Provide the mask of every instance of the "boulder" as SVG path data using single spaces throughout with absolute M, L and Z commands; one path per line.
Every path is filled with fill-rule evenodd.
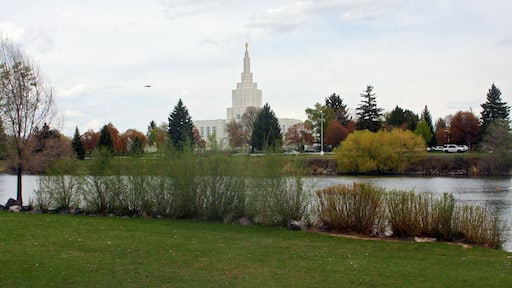
M 234 223 L 242 226 L 248 226 L 253 225 L 253 224 L 249 218 L 248 217 L 244 217 L 239 219 Z
M 8 210 L 11 212 L 15 212 L 17 213 L 21 212 L 22 208 L 18 205 L 11 205 L 13 206 L 9 206 Z
M 18 206 L 18 201 L 12 198 L 9 198 L 5 206 L 8 210 L 11 206 L 17 205 L 15 206 Z
M 298 231 L 303 231 L 308 229 L 307 224 L 305 220 L 299 220 L 289 219 L 288 224 L 288 229 Z

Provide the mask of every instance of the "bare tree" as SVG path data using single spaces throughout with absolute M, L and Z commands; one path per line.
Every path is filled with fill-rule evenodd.
M 0 112 L 4 122 L 7 132 L 13 137 L 17 175 L 17 201 L 20 206 L 23 204 L 22 189 L 22 178 L 24 163 L 30 151 L 29 147 L 31 138 L 36 127 L 42 127 L 44 123 L 51 123 L 56 111 L 54 106 L 53 91 L 50 85 L 46 85 L 42 76 L 37 66 L 29 58 L 24 52 L 19 45 L 13 43 L 6 39 L 0 38 Z

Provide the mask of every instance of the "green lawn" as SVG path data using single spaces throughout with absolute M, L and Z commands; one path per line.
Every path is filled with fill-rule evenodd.
M 310 232 L 296 232 L 283 229 L 255 226 L 243 226 L 168 220 L 108 218 L 83 216 L 19 214 L 0 212 L 0 283 L 5 287 L 248 287 L 510 287 L 512 280 L 512 253 L 482 248 L 465 248 L 461 246 L 441 243 L 395 243 L 349 239 Z

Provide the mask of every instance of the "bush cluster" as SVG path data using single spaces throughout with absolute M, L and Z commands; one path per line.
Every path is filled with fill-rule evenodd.
M 416 237 L 431 237 L 448 241 L 463 241 L 467 243 L 497 248 L 501 248 L 504 241 L 501 232 L 503 228 L 500 224 L 496 211 L 491 211 L 479 206 L 456 205 L 454 197 L 450 194 L 421 193 L 401 191 L 386 191 L 380 188 L 365 184 L 355 184 L 351 185 L 339 185 L 322 189 L 316 191 L 315 209 L 318 225 L 323 225 L 341 232 L 352 232 L 370 236 L 383 235 L 403 238 Z
M 199 156 L 189 151 L 167 153 L 150 158 L 129 158 L 125 159 L 113 158 L 105 151 L 94 154 L 85 172 L 73 168 L 78 166 L 75 160 L 63 159 L 52 164 L 46 175 L 38 177 L 39 187 L 35 193 L 37 206 L 42 210 L 80 209 L 88 213 L 159 216 L 177 219 L 193 219 L 230 222 L 242 217 L 247 217 L 259 223 L 271 225 L 285 225 L 289 219 L 303 219 L 308 214 L 309 196 L 313 193 L 305 189 L 300 168 L 282 157 L 267 156 L 261 157 L 255 161 L 227 156 L 217 153 Z

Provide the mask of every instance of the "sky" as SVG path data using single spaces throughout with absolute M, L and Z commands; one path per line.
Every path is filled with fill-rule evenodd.
M 263 99 L 280 118 L 306 119 L 305 109 L 323 101 L 334 92 L 341 97 L 352 113 L 362 103 L 360 95 L 368 85 L 373 85 L 378 106 L 388 113 L 397 106 L 420 114 L 426 104 L 434 120 L 461 111 L 472 111 L 479 116 L 488 90 L 493 83 L 501 90 L 503 102 L 512 103 L 512 1 L 500 0 L 256 0 L 113 0 L 109 1 L 47 0 L 0 0 L 0 34 L 11 41 L 21 44 L 24 51 L 39 65 L 47 83 L 53 86 L 60 115 L 59 129 L 70 138 L 77 126 L 82 134 L 89 129 L 97 131 L 110 121 L 121 133 L 132 128 L 145 133 L 150 121 L 165 122 L 180 98 L 194 120 L 226 119 L 226 107 L 231 107 L 231 92 L 240 81 L 246 42 L 248 42 L 254 81 L 263 92 Z

